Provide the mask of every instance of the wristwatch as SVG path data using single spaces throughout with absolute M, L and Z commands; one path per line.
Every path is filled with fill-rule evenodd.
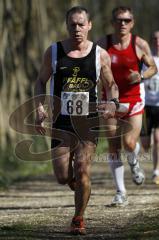
M 144 78 L 143 74 L 139 75 L 141 76 L 141 81 L 145 80 L 144 79 Z
M 118 109 L 120 105 L 119 100 L 116 98 L 112 98 L 114 99 L 109 100 L 115 103 L 116 107 L 116 109 Z

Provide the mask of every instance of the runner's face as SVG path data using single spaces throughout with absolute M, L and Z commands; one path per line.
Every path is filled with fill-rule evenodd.
M 159 31 L 157 31 L 154 33 L 153 40 L 153 45 L 156 50 L 159 51 Z
M 116 15 L 115 19 L 113 19 L 113 22 L 112 22 L 116 33 L 123 35 L 127 35 L 129 32 L 130 34 L 130 32 L 134 25 L 134 22 L 133 17 L 129 11 L 125 11 L 127 12 L 121 12 Z
M 91 29 L 91 22 L 89 21 L 88 20 L 87 14 L 84 12 L 80 12 L 82 13 L 76 13 L 72 14 L 68 17 L 67 26 L 68 31 L 70 36 L 74 41 L 79 43 L 82 42 L 87 39 L 89 30 Z

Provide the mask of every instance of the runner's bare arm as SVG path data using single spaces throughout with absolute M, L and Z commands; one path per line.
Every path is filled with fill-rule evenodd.
M 110 58 L 108 54 L 105 50 L 101 48 L 100 51 L 101 70 L 100 75 L 99 86 L 101 83 L 102 87 L 102 90 L 107 92 L 106 93 L 107 97 L 107 101 L 100 104 L 99 103 L 98 110 L 100 113 L 101 111 L 104 118 L 104 119 L 113 118 L 117 109 L 119 106 L 118 100 L 119 96 L 119 93 L 118 88 L 114 80 L 113 75 L 111 69 L 111 63 Z
M 141 80 L 150 78 L 151 77 L 155 74 L 157 73 L 157 68 L 155 63 L 151 54 L 151 51 L 149 46 L 147 42 L 143 39 L 139 37 L 137 37 L 136 40 L 136 52 L 138 57 L 147 67 L 147 69 L 141 74 L 140 72 L 130 69 L 130 74 L 129 76 L 130 84 L 133 84 L 140 83 Z
M 44 97 L 40 97 L 40 95 L 42 95 L 46 94 L 46 85 L 52 73 L 51 58 L 51 47 L 49 47 L 44 54 L 43 60 L 40 69 L 37 80 L 36 81 L 34 91 L 35 100 L 36 116 L 36 121 L 35 119 L 36 126 L 36 130 L 41 134 L 45 134 L 45 130 L 43 127 L 43 122 L 47 116 L 47 114 L 43 107 L 44 101 Z M 36 97 L 39 96 L 38 98 Z
M 34 94 L 36 96 L 43 94 L 47 93 L 46 92 L 46 84 L 50 77 L 52 73 L 51 58 L 51 47 L 49 47 L 44 54 L 43 60 L 40 69 L 35 85 Z
M 150 78 L 155 74 L 157 73 L 157 68 L 152 56 L 151 51 L 149 45 L 146 41 L 139 37 L 137 37 L 136 42 L 136 48 L 137 54 L 141 59 L 147 67 L 148 68 L 144 71 L 143 76 L 145 79 Z
M 118 99 L 119 97 L 119 93 L 117 84 L 115 83 L 111 69 L 111 62 L 110 58 L 108 54 L 105 50 L 101 48 L 101 55 L 100 53 L 101 59 L 101 71 L 100 80 L 102 81 L 102 85 L 105 91 L 106 91 L 107 99 L 108 100 L 110 100 L 114 98 Z

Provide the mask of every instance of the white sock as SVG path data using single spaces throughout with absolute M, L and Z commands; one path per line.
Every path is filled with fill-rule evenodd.
M 117 191 L 122 193 L 125 194 L 126 192 L 124 181 L 124 166 L 120 158 L 116 156 L 118 155 L 116 154 L 109 154 L 108 159 L 108 160 L 112 173 L 116 187 Z
M 131 152 L 127 151 L 127 159 L 129 164 L 131 165 L 135 165 L 137 162 L 137 156 L 140 150 L 140 145 L 137 141 L 135 148 L 133 152 Z

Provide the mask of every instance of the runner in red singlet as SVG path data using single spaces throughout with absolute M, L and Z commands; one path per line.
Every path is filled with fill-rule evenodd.
M 119 119 L 114 120 L 112 129 L 111 130 L 112 120 L 108 120 L 109 128 L 111 131 L 108 139 L 109 145 L 109 154 L 108 158 L 114 179 L 117 191 L 115 196 L 112 201 L 112 205 L 117 206 L 126 205 L 128 202 L 126 196 L 126 191 L 124 181 L 124 167 L 121 158 L 121 152 L 122 142 L 126 151 L 128 162 L 131 169 L 133 181 L 138 185 L 142 184 L 144 180 L 144 174 L 139 165 L 137 157 L 140 147 L 138 140 L 140 133 L 142 121 L 142 116 L 144 105 L 144 88 L 141 80 L 147 79 L 154 75 L 157 71 L 157 69 L 153 59 L 151 53 L 148 43 L 140 37 L 132 35 L 131 31 L 134 25 L 134 19 L 132 10 L 130 8 L 121 6 L 116 8 L 112 12 L 112 24 L 114 28 L 114 33 L 104 37 L 98 41 L 98 44 L 107 50 L 111 58 L 111 67 L 114 77 L 119 89 L 119 101 L 128 108 L 127 114 L 123 118 L 133 127 L 128 133 L 119 135 L 118 131 L 119 127 Z M 147 70 L 141 74 L 141 66 L 143 62 L 147 66 Z M 104 94 L 104 99 L 107 99 L 106 94 Z

